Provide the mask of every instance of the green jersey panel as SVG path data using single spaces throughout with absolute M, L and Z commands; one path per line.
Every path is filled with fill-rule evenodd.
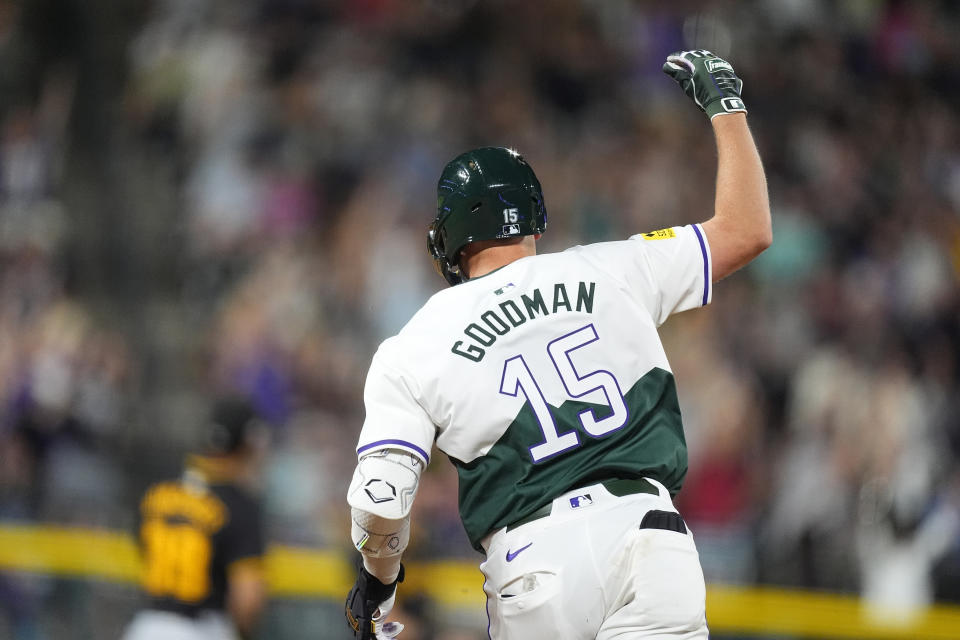
M 576 432 L 581 443 L 578 447 L 537 463 L 532 460 L 530 448 L 543 441 L 545 433 L 528 401 L 501 437 L 487 454 L 468 463 L 450 457 L 458 471 L 460 516 L 472 545 L 481 552 L 480 540 L 489 532 L 517 521 L 549 502 L 553 496 L 576 487 L 611 478 L 651 477 L 662 482 L 674 494 L 679 491 L 687 469 L 687 453 L 674 379 L 672 373 L 656 367 L 638 380 L 623 396 L 629 411 L 629 419 L 621 429 L 598 437 L 591 436 L 582 428 L 579 415 L 591 409 L 599 420 L 612 412 L 610 406 L 571 400 L 550 409 L 559 433 Z

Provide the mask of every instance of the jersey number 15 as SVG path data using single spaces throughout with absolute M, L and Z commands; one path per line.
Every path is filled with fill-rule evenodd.
M 603 369 L 581 374 L 574 365 L 572 358 L 573 352 L 599 340 L 596 329 L 592 323 L 547 343 L 547 351 L 569 398 L 578 399 L 600 390 L 605 396 L 607 405 L 611 408 L 611 414 L 598 420 L 593 409 L 585 409 L 578 414 L 579 421 L 586 433 L 595 438 L 603 437 L 621 428 L 627 423 L 629 412 L 624 400 L 620 386 L 613 374 Z M 580 440 L 576 431 L 558 432 L 556 423 L 541 389 L 521 354 L 505 360 L 499 393 L 513 397 L 523 393 L 538 421 L 545 440 L 529 449 L 534 464 L 580 446 Z

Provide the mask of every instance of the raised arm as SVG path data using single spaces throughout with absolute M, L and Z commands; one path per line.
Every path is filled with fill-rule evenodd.
M 714 216 L 702 225 L 709 241 L 713 268 L 713 280 L 718 281 L 748 263 L 768 247 L 772 241 L 771 217 L 765 177 L 759 155 L 746 122 L 746 114 L 739 113 L 712 119 L 718 150 L 718 162 Z
M 664 66 L 664 71 L 678 82 L 685 92 L 711 119 L 718 150 L 718 164 L 714 216 L 702 224 L 710 246 L 713 281 L 718 281 L 751 261 L 772 243 L 772 233 L 770 211 L 765 177 L 760 157 L 746 122 L 746 109 L 740 97 L 743 83 L 735 74 L 729 63 L 707 51 L 699 50 L 671 54 Z

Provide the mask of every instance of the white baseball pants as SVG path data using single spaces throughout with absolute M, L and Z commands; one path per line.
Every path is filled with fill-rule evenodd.
M 143 610 L 136 614 L 121 640 L 237 640 L 238 636 L 226 615 L 214 612 L 205 612 L 195 619 L 168 612 L 152 610 Z
M 708 639 L 705 615 L 705 583 L 692 534 L 653 528 L 638 528 L 649 510 L 676 511 L 665 488 L 653 480 L 661 495 L 641 493 L 616 497 L 599 484 L 577 489 L 556 498 L 550 515 L 509 530 L 502 528 L 483 540 L 488 555 L 480 567 L 484 575 L 490 638 L 494 640 L 529 640 L 539 638 L 579 640 L 674 639 Z

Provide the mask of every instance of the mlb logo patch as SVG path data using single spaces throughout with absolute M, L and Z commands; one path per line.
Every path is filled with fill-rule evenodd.
M 511 236 L 520 234 L 520 228 L 518 224 L 504 224 L 502 228 L 501 236 Z
M 590 494 L 583 494 L 585 495 L 576 496 L 569 499 L 571 509 L 575 509 L 592 505 L 593 502 Z

